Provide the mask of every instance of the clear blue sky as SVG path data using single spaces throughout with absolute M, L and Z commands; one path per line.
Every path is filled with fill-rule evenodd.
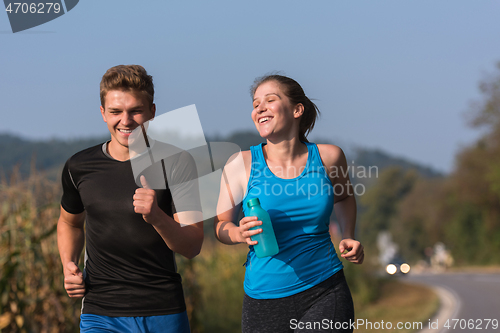
M 328 138 L 345 145 L 352 144 L 380 149 L 447 171 L 453 168 L 454 156 L 460 147 L 472 143 L 479 133 L 467 127 L 463 115 L 472 100 L 479 98 L 477 83 L 500 59 L 500 2 L 493 0 L 404 1 L 398 0 L 318 1 L 108 1 L 82 0 L 73 10 L 57 19 L 24 32 L 11 34 L 6 12 L 0 14 L 0 97 L 2 113 L 0 131 L 37 139 L 86 137 L 107 134 L 107 129 L 99 113 L 99 80 L 107 68 L 119 64 L 142 64 L 154 77 L 156 88 L 156 102 L 159 114 L 191 104 L 196 104 L 205 133 L 225 135 L 237 130 L 254 128 L 250 118 L 251 100 L 248 90 L 254 78 L 271 71 L 279 70 L 296 79 L 310 97 L 315 99 L 323 114 L 312 136 Z

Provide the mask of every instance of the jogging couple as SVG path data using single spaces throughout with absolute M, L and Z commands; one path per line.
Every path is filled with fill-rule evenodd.
M 143 67 L 136 65 L 121 65 L 108 69 L 100 83 L 101 113 L 111 135 L 109 141 L 79 152 L 67 160 L 62 173 L 63 193 L 57 231 L 59 250 L 63 267 L 65 289 L 70 297 L 83 297 L 80 332 L 190 332 L 180 275 L 176 271 L 175 252 L 191 259 L 200 252 L 204 236 L 195 162 L 190 154 L 166 143 L 149 142 L 144 124 L 155 117 L 154 87 L 152 78 Z M 332 169 L 347 168 L 345 156 L 338 146 L 309 143 L 306 136 L 312 129 L 319 112 L 296 81 L 285 76 L 269 75 L 256 80 L 252 88 L 253 109 L 251 117 L 259 133 L 267 142 L 240 153 L 244 168 L 228 161 L 224 171 L 214 227 L 217 238 L 225 244 L 247 243 L 250 248 L 246 263 L 242 320 L 242 332 L 295 332 L 290 323 L 329 320 L 346 323 L 355 318 L 350 291 L 344 277 L 341 263 L 330 238 L 329 229 L 330 216 L 334 208 L 342 233 L 342 239 L 338 247 L 341 256 L 352 263 L 361 264 L 364 258 L 363 246 L 354 238 L 356 215 L 355 197 L 348 195 L 351 184 L 347 175 L 328 172 Z M 257 197 L 270 216 L 279 246 L 278 255 L 262 258 L 256 257 L 253 247 L 256 243 L 250 237 L 260 232 L 258 218 L 245 217 L 238 221 L 238 212 L 247 210 L 247 201 Z M 306 186 L 316 183 L 345 187 L 343 196 L 334 196 L 332 190 L 315 195 L 305 194 L 261 195 L 265 186 Z M 169 156 L 154 164 L 149 149 L 154 145 Z M 142 135 L 145 141 L 142 149 L 132 149 L 130 143 Z M 85 244 L 84 271 L 79 270 L 78 263 Z M 164 187 L 150 183 L 164 179 Z M 143 165 L 140 174 L 132 165 Z

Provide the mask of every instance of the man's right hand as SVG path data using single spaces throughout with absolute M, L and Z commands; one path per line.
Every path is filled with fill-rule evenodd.
M 85 292 L 85 283 L 83 278 L 83 274 L 79 268 L 75 263 L 71 261 L 66 264 L 64 268 L 64 286 L 69 296 L 73 298 L 80 298 L 84 296 Z

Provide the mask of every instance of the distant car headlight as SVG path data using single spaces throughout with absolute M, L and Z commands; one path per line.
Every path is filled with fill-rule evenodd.
M 400 267 L 400 271 L 405 274 L 407 274 L 410 270 L 410 265 L 406 263 L 403 263 Z
M 391 275 L 395 274 L 397 272 L 397 268 L 396 265 L 392 264 L 390 264 L 386 266 L 386 272 Z

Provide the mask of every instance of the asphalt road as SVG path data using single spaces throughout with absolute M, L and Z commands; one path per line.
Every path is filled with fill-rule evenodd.
M 422 274 L 411 274 L 403 278 L 404 281 L 418 283 L 434 287 L 444 305 L 437 317 L 431 319 L 433 326 L 425 332 L 453 333 L 458 332 L 477 332 L 486 333 L 493 332 L 500 333 L 500 274 L 462 273 L 449 273 L 435 274 L 426 273 Z M 449 327 L 445 327 L 447 323 Z

